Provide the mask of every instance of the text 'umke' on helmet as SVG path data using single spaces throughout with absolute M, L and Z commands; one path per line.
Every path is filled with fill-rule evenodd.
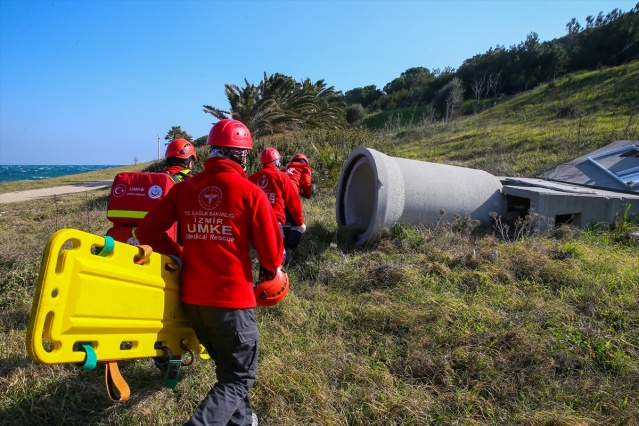
M 232 119 L 222 119 L 213 126 L 209 133 L 207 141 L 207 145 L 216 146 L 228 148 L 252 150 L 252 137 L 249 129 L 245 124 L 238 120 Z
M 310 164 L 307 157 L 303 154 L 302 153 L 298 153 L 293 156 L 291 161 L 294 162 L 305 162 L 305 163 L 310 165 Z
M 277 149 L 272 147 L 267 147 L 261 152 L 260 156 L 260 160 L 261 164 L 268 164 L 277 160 L 281 159 L 281 156 Z
M 256 300 L 258 306 L 272 306 L 281 302 L 286 296 L 289 290 L 289 279 L 287 273 L 280 267 L 275 272 L 275 277 L 269 280 L 267 280 L 262 277 L 260 282 L 254 289 Z
M 196 151 L 194 145 L 189 141 L 185 139 L 179 138 L 171 141 L 167 147 L 165 155 L 165 159 L 171 157 L 183 159 L 187 159 L 192 156 L 197 161 Z

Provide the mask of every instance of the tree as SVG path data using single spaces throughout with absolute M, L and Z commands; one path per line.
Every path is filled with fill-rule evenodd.
M 167 146 L 172 140 L 180 138 L 185 139 L 191 142 L 193 141 L 193 137 L 190 135 L 185 131 L 181 129 L 181 126 L 172 126 L 170 130 L 168 131 L 166 136 L 164 138 L 167 142 L 168 140 Z
M 417 105 L 423 105 L 429 102 L 434 95 L 436 91 L 432 86 L 436 81 L 438 77 L 428 69 L 423 67 L 414 67 L 406 70 L 400 76 L 384 86 L 384 92 L 386 96 L 391 98 L 383 101 L 384 104 L 391 105 L 395 108 L 405 107 Z
M 372 112 L 375 108 L 379 106 L 379 100 L 384 96 L 383 92 L 374 85 L 370 85 L 362 88 L 357 88 L 347 91 L 344 96 L 347 105 L 353 105 L 358 104 Z
M 346 120 L 350 126 L 355 126 L 366 116 L 366 112 L 364 107 L 360 104 L 351 104 L 346 107 Z
M 502 71 L 500 71 L 496 74 L 491 74 L 488 79 L 488 85 L 487 94 L 489 97 L 491 90 L 493 94 L 493 97 L 495 97 L 500 93 L 501 87 L 503 83 L 501 79 L 501 75 Z
M 566 28 L 567 34 L 573 36 L 579 33 L 581 29 L 581 26 L 578 21 L 574 18 L 572 18 L 570 22 L 566 25 Z
M 567 66 L 567 55 L 566 48 L 556 40 L 551 40 L 553 41 L 543 43 L 541 47 L 541 53 L 539 57 L 539 68 L 543 74 L 541 78 L 542 81 L 547 81 L 554 80 L 559 76 L 565 73 Z
M 453 79 L 446 88 L 448 91 L 448 95 L 446 99 L 446 122 L 456 117 L 463 101 L 464 97 L 464 93 L 462 81 L 459 78 L 455 77 Z
M 484 74 L 483 76 L 479 77 L 475 77 L 475 78 L 472 85 L 472 90 L 474 94 L 477 101 L 480 102 L 481 98 L 484 93 L 486 84 L 486 75 Z
M 570 34 L 561 42 L 566 46 L 567 56 L 567 71 L 572 72 L 587 69 L 594 69 L 600 66 L 612 66 L 622 64 L 637 59 L 637 53 L 639 49 L 639 3 L 629 13 L 623 13 L 617 8 L 605 15 L 600 11 L 596 17 L 590 16 L 586 18 L 587 24 L 585 28 L 580 27 L 574 18 L 567 26 Z
M 208 140 L 208 134 L 206 135 L 204 135 L 198 138 L 193 141 L 193 145 L 197 147 L 206 145 Z
M 341 92 L 336 92 L 333 87 L 327 87 L 323 79 L 313 83 L 310 79 L 299 82 L 290 77 L 277 73 L 268 77 L 264 72 L 264 79 L 257 85 L 250 84 L 245 78 L 245 86 L 241 88 L 235 85 L 225 84 L 225 91 L 230 107 L 228 111 L 207 105 L 203 106 L 205 112 L 213 115 L 219 119 L 227 118 L 228 115 L 245 123 L 255 137 L 292 130 L 308 128 L 324 128 L 329 129 L 342 128 L 346 126 L 345 100 Z

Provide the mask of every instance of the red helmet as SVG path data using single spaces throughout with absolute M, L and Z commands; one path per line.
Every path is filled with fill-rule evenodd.
M 191 142 L 185 139 L 179 138 L 171 141 L 167 147 L 165 155 L 165 158 L 176 157 L 182 159 L 187 159 L 192 156 L 193 156 L 196 161 L 197 159 L 195 148 Z
M 213 126 L 208 136 L 207 145 L 217 146 L 229 148 L 252 149 L 252 138 L 249 129 L 240 121 L 233 119 L 222 119 Z
M 256 301 L 258 306 L 272 306 L 282 301 L 287 295 L 289 288 L 289 279 L 287 273 L 281 267 L 276 270 L 275 278 L 268 280 L 262 280 L 254 290 Z
M 272 147 L 267 147 L 261 152 L 260 159 L 261 164 L 267 164 L 282 158 L 278 150 Z
M 307 164 L 311 165 L 310 164 L 307 157 L 303 154 L 301 153 L 297 153 L 292 157 L 292 161 L 298 161 L 303 160 Z

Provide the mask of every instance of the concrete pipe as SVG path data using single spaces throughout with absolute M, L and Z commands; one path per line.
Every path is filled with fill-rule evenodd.
M 339 225 L 355 226 L 366 230 L 358 236 L 357 245 L 361 246 L 370 240 L 376 239 L 384 229 L 392 226 L 396 223 L 434 225 L 441 220 L 447 221 L 452 220 L 455 214 L 465 214 L 484 223 L 489 223 L 491 219 L 488 213 L 493 212 L 503 215 L 506 203 L 501 192 L 502 184 L 498 178 L 484 171 L 420 161 L 391 157 L 372 149 L 361 147 L 354 150 L 346 160 L 341 173 L 336 196 L 336 217 Z M 440 212 L 442 208 L 445 213 L 443 218 Z

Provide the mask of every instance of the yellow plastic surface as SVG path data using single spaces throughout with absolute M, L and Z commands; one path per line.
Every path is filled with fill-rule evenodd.
M 137 247 L 116 241 L 111 253 L 103 257 L 98 254 L 105 245 L 105 237 L 74 229 L 62 229 L 52 234 L 45 248 L 28 328 L 26 345 L 29 355 L 34 361 L 45 364 L 84 363 L 86 356 L 80 344 L 89 342 L 97 356 L 97 361 L 120 360 L 168 355 L 167 351 L 155 348 L 161 345 L 168 346 L 176 356 L 186 353 L 180 346 L 181 339 L 195 354 L 203 351 L 183 311 L 179 296 L 179 272 L 170 272 L 164 267 L 172 260 L 168 257 L 154 252 L 142 265 L 134 262 L 144 253 Z

